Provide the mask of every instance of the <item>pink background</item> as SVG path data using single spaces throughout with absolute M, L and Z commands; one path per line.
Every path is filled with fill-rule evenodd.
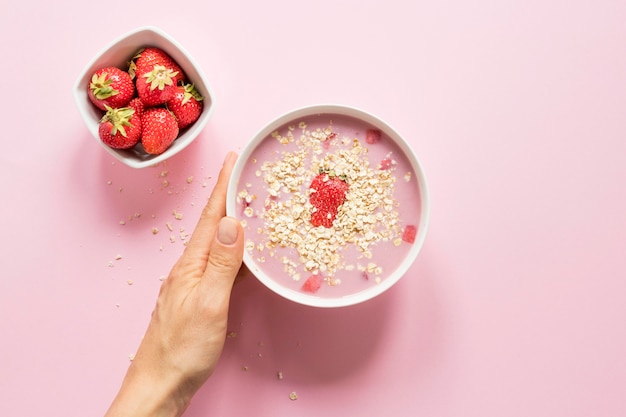
M 187 416 L 343 416 L 347 415 L 448 416 L 626 416 L 626 23 L 626 2 L 621 0 L 571 1 L 360 1 L 322 0 L 299 5 L 293 1 L 222 1 L 65 3 L 1 0 L 0 19 L 2 152 L 0 158 L 2 239 L 0 293 L 0 416 L 96 416 L 105 413 L 147 324 L 160 282 L 184 247 L 178 232 L 190 233 L 226 152 L 243 146 L 268 120 L 299 106 L 328 102 L 357 106 L 380 116 L 405 136 L 417 152 L 428 177 L 432 200 L 431 227 L 420 257 L 400 283 L 375 301 L 345 309 L 322 310 L 290 304 L 251 279 L 235 287 L 231 313 L 232 332 L 215 375 L 195 398 Z M 216 111 L 198 140 L 182 153 L 156 168 L 134 170 L 114 161 L 88 134 L 71 97 L 72 83 L 93 55 L 114 38 L 143 24 L 158 26 L 184 45 L 202 67 L 216 94 Z M 166 221 L 177 227 L 173 234 L 166 230 Z M 174 209 L 184 215 L 182 220 L 173 219 Z

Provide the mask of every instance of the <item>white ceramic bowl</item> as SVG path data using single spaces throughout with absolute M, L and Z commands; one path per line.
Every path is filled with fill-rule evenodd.
M 122 36 L 107 46 L 88 63 L 77 79 L 73 88 L 74 98 L 79 111 L 88 129 L 100 145 L 113 156 L 120 161 L 131 167 L 140 168 L 151 166 L 170 158 L 182 150 L 194 140 L 205 126 L 213 111 L 214 105 L 213 95 L 205 76 L 190 54 L 177 42 L 161 30 L 155 27 L 141 27 Z M 161 48 L 173 59 L 177 62 L 200 94 L 204 97 L 202 114 L 194 124 L 183 130 L 179 136 L 165 152 L 159 155 L 148 155 L 140 146 L 130 150 L 119 150 L 111 148 L 100 141 L 98 133 L 98 125 L 103 113 L 90 102 L 87 91 L 89 81 L 93 73 L 98 69 L 109 66 L 115 66 L 125 70 L 128 62 L 139 49 L 149 46 Z
M 233 171 L 228 189 L 227 214 L 245 220 L 247 248 L 244 254 L 244 263 L 261 282 L 274 292 L 297 303 L 317 307 L 339 307 L 357 304 L 376 297 L 394 285 L 407 271 L 416 258 L 424 242 L 429 219 L 429 198 L 424 173 L 412 149 L 402 137 L 390 126 L 378 118 L 362 110 L 339 105 L 316 105 L 298 109 L 278 117 L 260 130 L 242 151 Z M 395 144 L 397 152 L 404 155 L 405 166 L 412 168 L 414 176 L 396 178 L 396 182 L 401 181 L 412 182 L 408 193 L 418 205 L 415 210 L 409 208 L 409 214 L 417 228 L 417 234 L 414 242 L 406 251 L 403 258 L 393 262 L 386 277 L 378 283 L 352 293 L 324 297 L 304 291 L 299 291 L 289 281 L 290 277 L 285 278 L 281 272 L 273 272 L 274 276 L 264 270 L 269 268 L 264 266 L 259 253 L 254 251 L 249 243 L 259 244 L 255 236 L 259 236 L 248 223 L 251 217 L 263 218 L 257 215 L 243 214 L 240 195 L 241 189 L 252 185 L 250 163 L 254 164 L 255 176 L 260 178 L 263 159 L 258 155 L 268 155 L 259 151 L 259 146 L 266 140 L 273 140 L 270 136 L 280 128 L 284 130 L 285 126 L 292 126 L 294 133 L 298 131 L 298 122 L 309 117 L 320 115 L 339 118 L 346 116 L 379 130 Z M 385 245 L 380 252 L 375 252 L 373 259 L 389 256 L 385 252 L 390 247 Z M 254 187 L 268 189 L 260 180 Z M 377 152 L 369 148 L 368 155 Z M 262 211 L 263 203 L 259 202 L 260 206 Z M 366 138 L 362 135 L 361 142 Z

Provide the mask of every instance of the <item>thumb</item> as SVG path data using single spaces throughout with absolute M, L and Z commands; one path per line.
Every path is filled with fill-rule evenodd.
M 237 219 L 230 217 L 223 217 L 219 222 L 214 237 L 210 246 L 208 260 L 202 281 L 205 287 L 206 293 L 216 297 L 224 296 L 228 298 L 234 282 L 242 263 L 244 245 L 243 240 L 243 230 L 241 224 Z

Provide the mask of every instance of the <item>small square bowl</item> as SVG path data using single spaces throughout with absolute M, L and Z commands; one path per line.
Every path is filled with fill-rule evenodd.
M 214 97 L 205 76 L 190 54 L 175 40 L 158 28 L 149 26 L 144 26 L 136 29 L 120 37 L 107 46 L 88 63 L 75 82 L 73 89 L 73 95 L 80 114 L 89 130 L 100 145 L 114 157 L 130 167 L 137 168 L 152 166 L 172 157 L 194 141 L 207 123 L 214 109 Z M 98 128 L 103 112 L 94 106 L 88 98 L 87 90 L 89 81 L 93 73 L 98 69 L 109 66 L 115 66 L 126 70 L 127 64 L 138 50 L 149 46 L 159 48 L 166 52 L 182 69 L 189 80 L 203 97 L 203 110 L 199 118 L 195 123 L 181 131 L 180 135 L 165 152 L 159 155 L 149 155 L 139 145 L 133 149 L 127 150 L 120 150 L 114 149 L 104 144 L 99 137 Z
M 282 115 L 263 127 L 243 149 L 233 170 L 228 187 L 227 214 L 241 220 L 246 236 L 244 262 L 250 271 L 267 287 L 282 297 L 297 303 L 314 307 L 342 307 L 364 302 L 380 295 L 400 280 L 415 260 L 424 242 L 429 221 L 429 196 L 424 173 L 412 148 L 390 125 L 365 111 L 343 105 L 324 104 L 304 107 Z M 311 196 L 324 192 L 312 185 L 329 180 L 330 176 L 339 178 L 349 184 L 347 193 L 331 226 L 314 222 L 314 212 L 325 209 L 328 199 L 318 206 Z

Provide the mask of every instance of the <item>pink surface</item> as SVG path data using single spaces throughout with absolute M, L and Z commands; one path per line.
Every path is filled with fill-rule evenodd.
M 339 310 L 308 309 L 282 300 L 252 278 L 235 288 L 231 314 L 232 332 L 216 373 L 195 399 L 186 415 L 325 416 L 365 415 L 430 416 L 626 416 L 626 301 L 626 192 L 626 3 L 620 0 L 576 1 L 377 2 L 321 0 L 300 7 L 289 1 L 241 2 L 185 2 L 191 12 L 142 8 L 140 3 L 109 2 L 133 10 L 106 25 L 97 23 L 84 2 L 25 2 L 3 2 L 0 14 L 0 48 L 3 66 L 1 179 L 3 194 L 1 209 L 3 241 L 0 288 L 0 416 L 101 416 L 113 397 L 147 323 L 161 281 L 183 248 L 179 230 L 190 233 L 227 150 L 241 148 L 264 123 L 295 107 L 327 101 L 353 105 L 376 114 L 408 138 L 425 168 L 431 192 L 432 212 L 429 234 L 418 260 L 399 284 L 372 302 Z M 118 163 L 92 140 L 72 101 L 71 85 L 85 64 L 108 42 L 131 29 L 148 24 L 160 27 L 184 45 L 202 67 L 216 94 L 216 111 L 198 140 L 164 165 L 137 171 Z

